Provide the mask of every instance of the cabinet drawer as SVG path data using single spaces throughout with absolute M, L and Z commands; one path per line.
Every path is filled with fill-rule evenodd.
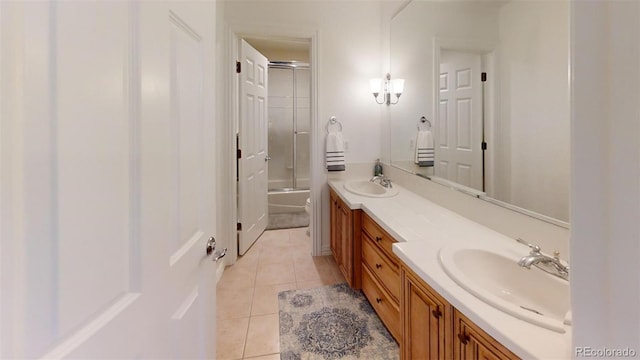
M 380 318 L 396 341 L 400 341 L 401 330 L 400 325 L 400 313 L 398 305 L 390 298 L 377 282 L 366 266 L 362 270 L 362 290 Z
M 362 228 L 379 247 L 388 255 L 395 261 L 396 258 L 392 251 L 392 244 L 397 241 L 390 236 L 377 224 L 366 214 L 363 214 L 362 221 Z
M 396 302 L 399 302 L 400 298 L 401 285 L 399 267 L 397 263 L 379 251 L 373 241 L 366 233 L 362 238 L 363 254 L 363 263 L 368 266 L 371 273 L 376 276 L 378 280 Z

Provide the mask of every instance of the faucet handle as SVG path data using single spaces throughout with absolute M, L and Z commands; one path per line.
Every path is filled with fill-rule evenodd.
M 520 238 L 518 238 L 514 239 L 518 242 L 527 246 L 532 250 L 532 253 L 540 253 L 541 249 L 538 245 L 530 243 L 528 243 L 522 239 Z

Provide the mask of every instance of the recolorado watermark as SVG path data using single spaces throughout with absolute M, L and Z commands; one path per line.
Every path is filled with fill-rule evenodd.
M 593 358 L 631 358 L 636 357 L 637 353 L 635 349 L 627 347 L 625 348 L 610 348 L 604 347 L 600 348 L 588 347 L 575 347 L 575 353 L 576 357 Z

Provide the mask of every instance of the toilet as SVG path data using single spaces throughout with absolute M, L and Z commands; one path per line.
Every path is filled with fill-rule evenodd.
M 310 205 L 311 207 L 311 202 L 310 198 L 307 198 L 306 201 L 305 208 L 305 212 L 311 216 L 311 210 Z M 307 236 L 310 236 L 310 227 L 308 227 L 306 232 Z

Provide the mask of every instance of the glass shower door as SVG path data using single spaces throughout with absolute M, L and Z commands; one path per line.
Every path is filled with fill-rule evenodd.
M 269 112 L 268 116 L 269 122 L 268 138 L 269 154 L 271 158 L 268 165 L 268 173 L 268 190 L 276 190 L 293 189 L 293 171 L 294 167 L 293 158 L 294 106 L 293 72 L 292 69 L 269 67 Z
M 269 132 L 268 136 L 270 161 L 269 166 L 269 190 L 309 190 L 310 158 L 309 152 L 310 142 L 310 74 L 308 66 L 278 64 L 269 66 Z
M 294 70 L 295 90 L 295 144 L 294 148 L 295 160 L 294 187 L 298 189 L 310 189 L 310 126 L 311 122 L 310 93 L 310 72 L 309 68 L 297 68 Z

